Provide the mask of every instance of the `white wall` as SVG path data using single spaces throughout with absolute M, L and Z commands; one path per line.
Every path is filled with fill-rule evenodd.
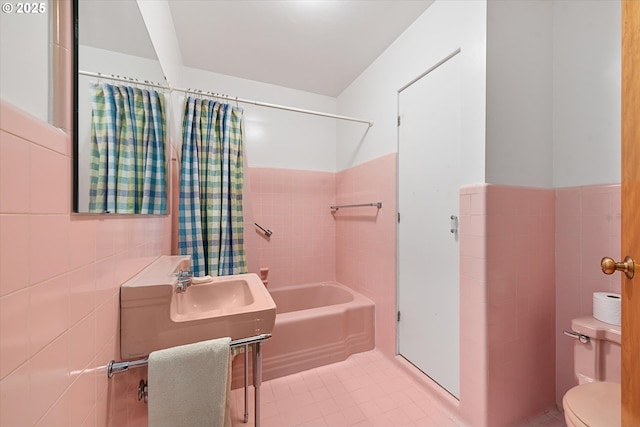
M 245 111 L 246 150 L 249 166 L 325 171 L 336 172 L 336 123 L 334 119 L 268 108 L 247 104 L 239 104 Z M 336 99 L 311 93 L 191 68 L 183 67 L 182 74 L 182 81 L 176 86 L 213 92 L 253 100 L 330 113 L 336 113 Z
M 552 69 L 553 51 L 553 2 L 534 0 L 530 1 L 489 1 L 487 13 L 487 92 L 486 183 L 548 188 L 552 185 L 553 165 L 552 155 L 553 77 Z
M 558 0 L 551 2 L 529 1 L 506 2 L 500 1 L 464 2 L 441 0 L 434 3 L 413 25 L 338 97 L 338 113 L 375 120 L 375 126 L 367 132 L 362 126 L 338 123 L 337 169 L 341 170 L 396 150 L 396 89 L 452 50 L 457 43 L 474 56 L 468 57 L 463 120 L 465 125 L 462 183 L 484 182 L 547 188 L 620 182 L 620 1 Z M 485 110 L 486 114 L 486 159 L 484 132 Z M 486 79 L 486 106 L 479 102 L 485 98 L 485 75 Z M 486 63 L 483 56 L 486 47 Z
M 92 47 L 80 45 L 79 49 L 78 66 L 80 70 L 94 72 L 124 76 L 137 79 L 141 81 L 149 80 L 156 83 L 165 84 L 163 71 L 160 65 L 159 61 L 120 53 Z M 94 77 L 89 80 L 96 80 Z
M 43 2 L 45 6 L 45 13 L 32 14 L 22 13 L 17 13 L 17 2 L 9 1 L 1 4 L 13 6 L 12 13 L 0 12 L 0 97 L 45 122 L 49 122 L 49 106 L 50 34 L 51 6 L 48 1 Z M 23 5 L 33 3 L 23 2 Z
M 620 85 L 621 5 L 618 1 L 558 0 L 551 2 L 529 1 L 488 1 L 487 74 L 487 137 L 486 182 L 547 188 L 614 183 L 620 182 Z
M 457 48 L 463 48 L 459 58 L 462 62 L 462 116 L 463 124 L 462 135 L 461 184 L 484 182 L 485 146 L 486 17 L 486 1 L 436 1 L 368 68 L 338 97 L 338 113 L 375 120 L 375 124 L 365 135 L 366 125 L 338 124 L 337 155 L 337 169 L 342 170 L 397 150 L 397 90 Z
M 556 0 L 554 4 L 554 48 L 553 69 L 554 85 L 553 160 L 553 187 L 560 187 L 613 183 L 619 183 L 621 179 L 620 165 L 621 153 L 620 147 L 621 135 L 621 1 L 578 1 Z
M 142 17 L 167 81 L 175 86 L 177 82 L 181 80 L 183 65 L 177 37 L 169 5 L 167 0 L 158 0 L 150 1 L 136 0 Z M 174 92 L 170 95 L 171 103 L 167 113 L 168 134 L 170 143 L 179 151 L 180 129 L 181 123 L 179 95 Z

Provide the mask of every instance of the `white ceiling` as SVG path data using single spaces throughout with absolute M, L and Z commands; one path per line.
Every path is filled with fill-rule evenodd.
M 431 0 L 168 0 L 184 66 L 336 97 L 365 69 L 434 1 Z M 127 2 L 130 10 L 132 0 L 108 1 L 82 0 L 81 10 L 92 8 L 93 22 L 87 26 L 83 13 L 80 25 L 80 42 L 105 49 L 149 57 L 148 38 L 138 34 L 139 27 L 130 30 L 112 23 L 122 19 L 123 13 L 117 12 L 118 20 L 104 8 L 97 10 L 98 4 L 103 3 L 118 7 Z M 83 29 L 93 29 L 103 25 L 116 29 L 107 41 L 96 40 L 92 34 L 83 34 Z M 129 11 L 124 14 L 131 22 L 139 18 L 139 11 Z
M 150 59 L 157 59 L 155 51 L 146 29 L 144 22 L 135 0 L 78 0 L 78 13 L 79 19 L 78 28 L 80 44 Z

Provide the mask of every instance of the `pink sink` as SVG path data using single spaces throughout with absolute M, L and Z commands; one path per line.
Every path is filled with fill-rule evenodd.
M 251 275 L 242 275 L 244 276 L 216 277 L 209 282 L 190 286 L 184 293 L 174 293 L 171 308 L 172 319 L 179 322 L 207 316 L 216 316 L 222 313 L 230 313 L 251 305 L 255 302 L 250 285 Z
M 153 351 L 210 339 L 229 336 L 233 340 L 272 332 L 275 321 L 275 303 L 257 275 L 252 273 L 239 275 L 215 277 L 211 281 L 190 286 L 183 294 L 176 290 L 178 270 L 189 271 L 190 257 L 172 256 L 161 256 L 133 279 L 122 285 L 120 295 L 121 315 L 121 356 L 123 360 L 144 357 Z

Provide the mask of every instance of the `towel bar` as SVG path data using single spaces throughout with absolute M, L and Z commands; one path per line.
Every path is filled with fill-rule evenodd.
M 262 356 L 261 345 L 263 341 L 271 338 L 272 334 L 262 334 L 256 336 L 230 341 L 229 348 L 241 347 L 245 347 L 245 378 L 244 384 L 245 390 L 244 394 L 245 398 L 244 407 L 244 423 L 248 422 L 248 367 L 248 345 L 254 345 L 253 358 L 253 376 L 255 405 L 254 410 L 255 420 L 254 427 L 260 427 L 260 388 L 262 380 Z M 107 374 L 108 378 L 112 378 L 114 374 L 125 372 L 130 369 L 137 368 L 148 365 L 148 358 L 131 361 L 117 362 L 113 360 L 107 365 Z
M 148 365 L 148 358 L 138 359 L 140 360 L 117 362 L 113 360 L 107 365 L 107 372 L 108 378 L 112 378 L 114 374 L 125 372 L 131 369 L 142 367 Z M 229 345 L 230 348 L 248 345 L 271 338 L 271 334 L 262 334 L 260 335 L 231 341 Z
M 345 205 L 338 205 L 330 206 L 331 209 L 336 211 L 342 208 L 364 207 L 373 206 L 371 207 L 376 207 L 379 209 L 383 208 L 382 207 L 382 202 L 374 202 L 370 203 L 357 204 Z

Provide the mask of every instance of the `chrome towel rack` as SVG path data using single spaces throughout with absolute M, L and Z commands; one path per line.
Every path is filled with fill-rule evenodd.
M 262 381 L 262 353 L 261 346 L 262 342 L 272 337 L 272 334 L 261 334 L 259 335 L 230 341 L 229 348 L 244 347 L 244 422 L 248 423 L 248 355 L 249 345 L 253 345 L 253 379 L 255 403 L 254 411 L 255 417 L 254 427 L 260 427 L 260 388 Z M 148 365 L 148 357 L 140 360 L 117 362 L 113 359 L 107 366 L 107 374 L 108 378 L 112 378 L 114 374 L 125 372 L 131 369 L 142 367 Z M 145 399 L 146 403 L 147 384 L 143 379 L 139 385 L 138 398 L 140 400 Z
M 382 207 L 382 202 L 374 202 L 370 203 L 357 204 L 345 205 L 336 205 L 330 206 L 331 209 L 336 211 L 342 208 L 366 207 L 377 207 L 377 209 L 381 209 Z

